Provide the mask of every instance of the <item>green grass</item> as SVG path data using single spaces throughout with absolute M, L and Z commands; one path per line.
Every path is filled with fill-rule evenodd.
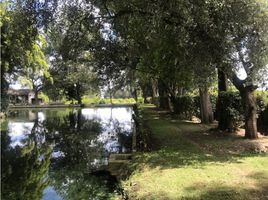
M 268 157 L 266 153 L 260 154 L 252 153 L 246 149 L 239 147 L 251 142 L 238 137 L 225 137 L 212 135 L 208 130 L 212 126 L 208 126 L 175 120 L 163 113 L 156 112 L 151 108 L 144 108 L 143 116 L 151 130 L 152 144 L 153 151 L 149 152 L 136 154 L 130 167 L 133 172 L 127 181 L 123 182 L 124 187 L 130 198 L 131 199 L 169 199 L 173 200 L 182 199 L 189 199 L 193 200 L 202 199 L 224 200 L 229 199 L 237 200 L 268 199 Z

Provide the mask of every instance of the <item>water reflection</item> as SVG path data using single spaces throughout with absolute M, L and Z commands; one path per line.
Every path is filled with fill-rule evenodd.
M 1 130 L 1 156 L 2 166 L 1 171 L 2 175 L 1 179 L 2 199 L 56 199 L 109 199 L 112 192 L 116 189 L 115 180 L 104 170 L 108 163 L 108 157 L 110 153 L 119 153 L 131 151 L 131 139 L 132 123 L 131 114 L 132 110 L 129 108 L 102 108 L 98 109 L 83 109 L 75 110 L 67 109 L 63 110 L 27 111 L 17 111 L 9 118 L 7 130 Z

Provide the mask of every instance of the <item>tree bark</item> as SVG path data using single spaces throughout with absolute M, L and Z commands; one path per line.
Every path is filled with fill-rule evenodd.
M 232 81 L 235 87 L 239 90 L 241 98 L 242 98 L 242 102 L 244 110 L 245 124 L 245 138 L 253 139 L 257 139 L 258 137 L 257 127 L 256 102 L 253 93 L 257 88 L 257 87 L 252 84 L 253 85 L 249 85 L 245 86 L 245 80 L 241 80 L 234 74 L 232 78 Z
M 1 93 L 0 97 L 1 95 L 0 110 L 2 112 L 6 112 L 8 107 L 9 101 L 8 95 L 7 93 L 9 86 L 8 82 L 6 81 L 5 76 L 4 66 L 1 65 L 1 74 L 0 72 L 1 80 Z
M 222 71 L 218 69 L 218 91 L 227 91 L 228 89 L 228 85 L 227 78 L 226 74 Z
M 155 79 L 151 78 L 152 93 L 152 103 L 157 106 L 158 106 L 159 102 L 158 101 L 159 96 L 158 89 L 158 81 Z
M 218 69 L 218 96 L 216 108 L 216 118 L 218 121 L 218 129 L 223 131 L 228 130 L 230 130 L 231 132 L 232 126 L 231 128 L 232 124 L 225 118 L 224 112 L 222 109 L 220 102 L 222 102 L 221 96 L 220 93 L 222 92 L 226 92 L 228 89 L 227 77 L 225 73 L 221 70 Z
M 212 106 L 210 100 L 209 92 L 207 87 L 203 87 L 205 88 L 199 88 L 200 98 L 200 106 L 201 122 L 207 124 L 212 123 L 213 121 L 213 117 Z
M 171 105 L 167 90 L 166 90 L 165 86 L 160 79 L 158 82 L 159 99 L 159 108 L 167 110 L 171 110 Z
M 82 99 L 80 95 L 77 96 L 78 104 L 82 104 Z
M 257 127 L 257 122 L 256 124 L 257 119 L 256 114 L 256 102 L 253 93 L 257 88 L 257 87 L 252 84 L 253 85 L 249 85 L 245 86 L 245 80 L 241 80 L 234 74 L 232 78 L 232 81 L 235 86 L 239 91 L 242 99 L 243 109 L 244 107 L 245 127 L 245 138 L 253 139 L 257 139 L 258 138 Z
M 81 90 L 79 89 L 81 88 L 80 83 L 77 83 L 76 86 L 75 90 L 76 88 L 76 96 L 77 102 L 78 104 L 82 104 Z
M 39 104 L 38 97 L 38 90 L 34 90 L 34 104 L 37 105 Z
M 256 114 L 257 114 L 255 98 L 253 94 L 253 91 L 250 91 L 250 90 L 246 88 L 241 91 L 240 92 L 242 99 L 242 103 L 244 108 L 245 124 L 245 138 L 252 139 L 256 139 L 258 138 L 257 125 L 257 121 Z
M 141 86 L 142 94 L 144 101 L 144 103 L 149 103 L 147 99 L 147 93 L 146 86 Z
M 138 102 L 138 95 L 137 88 L 135 87 L 133 92 L 135 101 Z

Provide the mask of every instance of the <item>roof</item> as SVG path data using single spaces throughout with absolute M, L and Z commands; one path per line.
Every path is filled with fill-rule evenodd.
M 29 95 L 27 94 L 34 92 L 32 90 L 28 89 L 15 89 L 17 90 L 13 89 L 8 89 L 7 94 L 18 95 Z

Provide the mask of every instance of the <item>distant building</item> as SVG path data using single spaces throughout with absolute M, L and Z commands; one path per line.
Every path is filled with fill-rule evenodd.
M 34 95 L 35 97 L 34 91 L 33 91 L 29 89 L 9 89 L 7 93 L 8 93 L 9 97 L 9 100 L 10 104 L 17 105 L 27 105 L 35 103 L 35 100 Z M 43 103 L 41 98 L 38 98 L 38 104 L 42 104 Z

